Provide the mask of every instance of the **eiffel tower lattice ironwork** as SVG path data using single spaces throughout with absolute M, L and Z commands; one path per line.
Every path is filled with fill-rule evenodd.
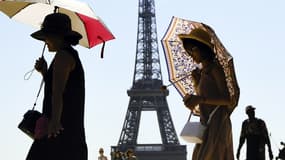
M 158 47 L 156 22 L 155 7 L 154 0 L 139 0 L 138 25 L 136 55 L 135 68 L 132 87 L 127 92 L 130 99 L 127 112 L 118 144 L 111 148 L 112 153 L 116 151 L 124 152 L 128 149 L 132 149 L 135 153 L 139 160 L 186 160 L 187 151 L 185 145 L 181 145 L 177 136 L 167 103 L 166 96 L 168 96 L 168 90 L 164 91 L 160 89 L 163 84 L 161 70 Z M 137 144 L 138 133 L 141 115 L 141 111 L 156 111 L 162 143 L 163 144 Z

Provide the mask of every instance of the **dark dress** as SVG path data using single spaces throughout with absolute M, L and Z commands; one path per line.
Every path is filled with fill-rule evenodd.
M 76 65 L 69 75 L 63 95 L 63 109 L 61 117 L 61 122 L 64 129 L 56 138 L 49 138 L 45 137 L 39 140 L 34 140 L 34 141 L 27 156 L 26 160 L 87 160 L 87 146 L 85 138 L 84 123 L 84 110 L 85 92 L 85 88 L 84 71 L 80 60 L 77 51 L 71 47 L 63 49 L 66 51 L 75 59 Z M 50 117 L 52 108 L 52 84 L 53 70 L 52 63 L 48 70 L 48 71 L 44 78 L 45 82 L 45 88 L 43 106 L 43 114 L 48 117 Z

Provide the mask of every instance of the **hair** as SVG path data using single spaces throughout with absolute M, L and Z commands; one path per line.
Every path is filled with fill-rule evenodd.
M 49 33 L 48 35 L 52 37 L 62 37 L 64 41 L 66 44 L 75 46 L 75 45 L 79 44 L 80 37 L 72 35 L 66 35 L 59 33 Z
M 65 36 L 64 38 L 65 42 L 66 42 L 71 45 L 75 46 L 75 45 L 79 44 L 79 42 L 80 38 L 73 36 Z
M 207 45 L 196 40 L 188 38 L 186 38 L 182 40 L 183 44 L 183 46 L 185 46 L 190 44 L 194 46 L 199 47 L 197 48 L 201 51 L 200 54 L 202 59 L 205 59 L 210 61 L 214 61 L 215 59 L 215 54 L 211 48 Z

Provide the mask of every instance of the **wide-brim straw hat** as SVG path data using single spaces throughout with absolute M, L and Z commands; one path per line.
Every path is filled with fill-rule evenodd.
M 204 30 L 200 28 L 195 28 L 197 29 L 193 29 L 189 34 L 179 34 L 178 37 L 183 41 L 184 39 L 188 39 L 193 40 L 197 42 L 201 43 L 207 46 L 211 49 L 215 48 L 214 47 L 214 46 L 211 42 L 211 37 L 208 32 L 207 32 Z
M 59 13 L 53 13 L 46 16 L 40 30 L 37 31 L 31 34 L 32 37 L 38 40 L 45 41 L 46 37 L 49 35 L 61 35 L 65 37 L 74 39 L 79 40 L 83 37 L 82 36 L 81 34 L 77 32 L 72 30 L 71 21 L 69 17 L 65 14 Z

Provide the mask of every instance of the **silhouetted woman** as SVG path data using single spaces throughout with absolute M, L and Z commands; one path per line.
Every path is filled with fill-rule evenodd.
M 84 72 L 77 51 L 72 48 L 72 45 L 77 45 L 82 36 L 77 32 L 73 31 L 71 27 L 71 20 L 67 15 L 59 13 L 55 13 L 46 16 L 40 30 L 30 35 L 34 38 L 43 41 L 47 44 L 49 51 L 55 53 L 53 60 L 49 68 L 47 68 L 47 63 L 42 57 L 36 61 L 35 67 L 37 71 L 41 72 L 44 78 L 45 86 L 43 106 L 43 113 L 47 120 L 47 125 L 46 134 L 42 135 L 37 135 L 31 147 L 26 159 L 29 160 L 87 160 L 87 147 L 85 139 L 84 122 L 85 81 L 84 78 Z

